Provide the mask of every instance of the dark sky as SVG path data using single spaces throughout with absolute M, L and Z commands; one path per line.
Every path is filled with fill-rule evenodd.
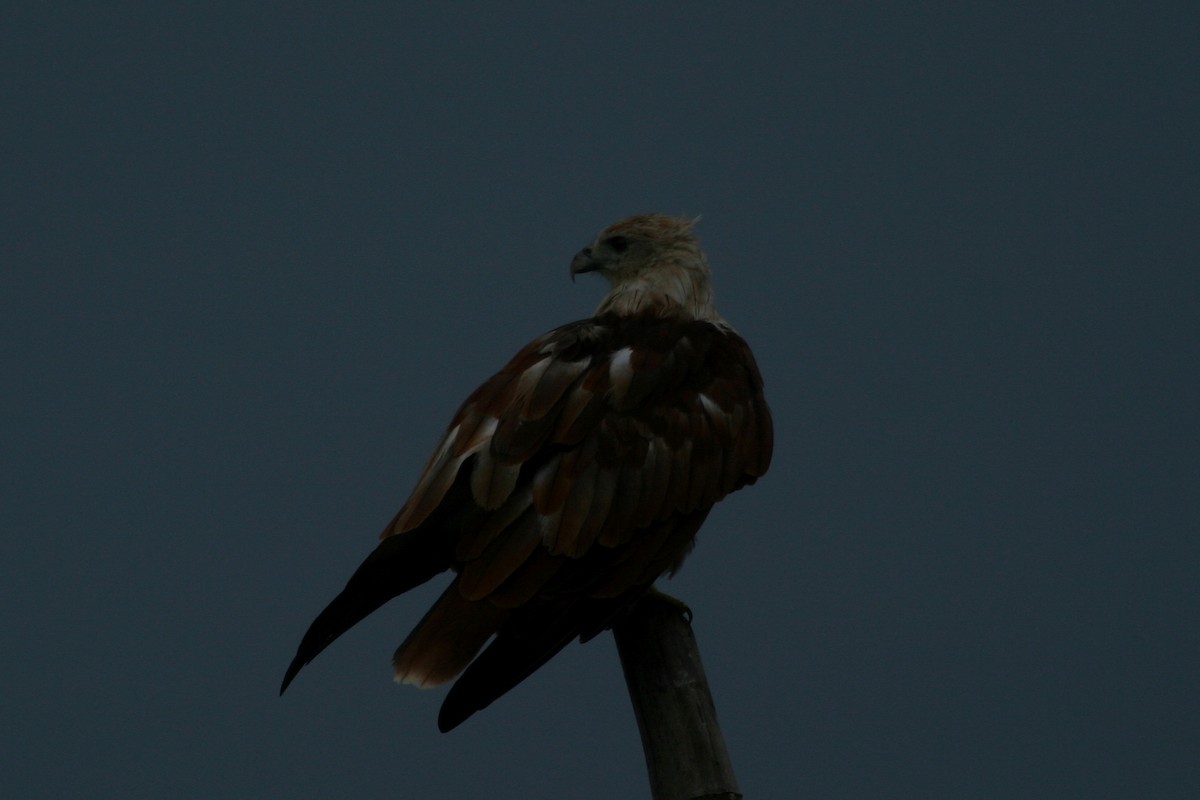
M 310 619 L 339 589 L 401 503 L 456 404 L 533 335 L 589 313 L 604 291 L 600 280 L 567 281 L 567 261 L 602 225 L 635 212 L 699 213 L 722 312 L 755 347 L 777 422 L 776 462 L 767 477 L 714 511 L 684 572 L 664 588 L 688 601 L 741 787 L 749 798 L 1200 798 L 1200 539 L 1197 390 L 1200 361 L 1200 65 L 1195 4 L 1032 3 L 606 4 L 599 11 L 540 4 L 107 4 L 7 2 L 0 14 L 0 202 L 4 537 L 0 537 L 0 794 L 5 797 L 596 798 L 648 796 L 639 742 L 610 636 L 566 651 L 511 694 L 448 736 L 434 727 L 442 692 L 393 686 L 388 659 L 441 584 L 396 601 L 342 638 L 277 698 L 278 681 Z

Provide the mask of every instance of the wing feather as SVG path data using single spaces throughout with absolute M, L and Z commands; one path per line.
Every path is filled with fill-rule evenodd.
M 596 461 L 594 474 L 591 479 L 591 500 L 588 512 L 583 521 L 577 534 L 574 555 L 578 558 L 591 549 L 596 542 L 607 521 L 613 507 L 616 482 L 616 473 L 614 469 L 603 467 Z
M 532 503 L 531 491 L 528 487 L 513 493 L 501 508 L 485 516 L 480 524 L 466 528 L 458 538 L 455 551 L 455 558 L 460 562 L 466 562 L 479 557 L 495 538 L 516 521 L 529 509 Z
M 639 507 L 644 480 L 642 469 L 645 463 L 648 446 L 642 445 L 640 459 L 631 458 L 629 462 L 614 471 L 615 479 L 612 506 L 598 537 L 600 544 L 606 547 L 613 548 L 625 541 L 634 531 L 633 521 Z
M 457 431 L 457 436 L 452 448 L 451 453 L 456 457 L 465 455 L 470 452 L 475 452 L 493 435 L 498 421 L 495 417 L 487 416 L 479 412 L 478 408 L 475 404 L 465 405 L 460 415 L 462 418 L 456 427 L 451 429 Z
M 526 506 L 526 511 L 516 520 L 499 534 L 491 539 L 483 551 L 463 564 L 459 580 L 459 590 L 468 600 L 483 600 L 513 575 L 516 571 L 530 556 L 541 541 L 540 530 L 535 514 Z
M 605 409 L 603 394 L 588 388 L 585 381 L 575 388 L 568 397 L 568 401 L 558 419 L 554 434 L 554 441 L 566 445 L 577 445 L 595 426 Z
M 457 438 L 458 429 L 456 425 L 448 433 L 425 469 L 409 499 L 394 522 L 391 531 L 385 530 L 385 535 L 390 535 L 414 529 L 421 525 L 441 502 L 457 475 L 458 469 L 468 454 L 453 455 L 453 446 Z
M 582 541 L 580 535 L 593 504 L 596 475 L 599 468 L 593 459 L 575 473 L 568 476 L 559 475 L 566 491 L 566 495 L 552 543 L 548 542 L 552 554 L 564 554 L 571 557 L 579 557 L 586 548 L 588 543 Z
M 530 603 L 555 577 L 568 563 L 565 559 L 553 556 L 543 548 L 537 548 L 530 556 L 509 578 L 505 583 L 488 596 L 488 601 L 500 608 L 513 609 Z
M 667 494 L 670 484 L 670 474 L 672 458 L 671 452 L 661 437 L 656 437 L 649 445 L 646 460 L 641 477 L 643 490 L 640 498 L 641 502 L 633 520 L 635 527 L 641 527 L 657 520 L 663 515 Z
M 563 458 L 562 454 L 555 454 L 547 459 L 536 472 L 532 484 L 532 500 L 535 508 L 539 514 L 545 516 L 561 509 L 561 504 L 557 507 L 552 507 L 552 494 Z
M 522 464 L 504 461 L 497 457 L 490 448 L 481 447 L 472 469 L 471 480 L 472 495 L 476 504 L 487 510 L 499 509 L 515 488 Z

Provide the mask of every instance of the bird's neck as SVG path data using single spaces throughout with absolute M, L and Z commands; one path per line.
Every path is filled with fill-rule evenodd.
M 701 255 L 697 261 L 694 255 L 691 262 L 680 259 L 658 264 L 654 269 L 642 271 L 639 275 L 615 284 L 596 309 L 596 317 L 611 312 L 621 316 L 630 316 L 647 313 L 665 317 L 678 316 L 718 323 L 724 322 L 715 309 L 712 289 L 708 277 L 707 265 Z

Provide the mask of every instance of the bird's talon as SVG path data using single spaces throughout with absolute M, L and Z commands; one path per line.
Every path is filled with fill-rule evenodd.
M 683 601 L 660 590 L 653 586 L 648 590 L 648 595 L 651 595 L 672 607 L 690 624 L 692 623 L 694 616 L 692 609 Z

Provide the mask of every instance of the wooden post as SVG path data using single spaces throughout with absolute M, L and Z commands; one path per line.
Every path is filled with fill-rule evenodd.
M 697 644 L 684 608 L 678 601 L 652 590 L 612 629 L 641 734 L 653 800 L 741 800 L 699 655 Z

